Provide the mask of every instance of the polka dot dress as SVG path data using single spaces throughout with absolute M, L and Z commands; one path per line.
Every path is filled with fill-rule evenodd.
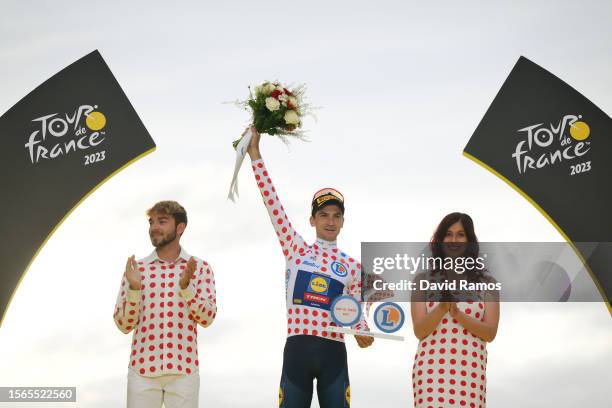
M 481 408 L 486 407 L 486 369 L 487 359 L 486 342 L 471 334 L 447 313 L 446 313 L 434 331 L 420 342 L 415 357 L 412 376 L 414 395 L 414 407 L 419 408 L 458 407 Z M 484 316 L 484 302 L 457 302 L 458 309 L 473 318 L 482 320 Z M 438 302 L 427 302 L 427 313 L 437 306 Z

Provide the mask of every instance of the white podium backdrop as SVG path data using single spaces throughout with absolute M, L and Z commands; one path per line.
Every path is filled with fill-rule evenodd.
M 200 407 L 261 407 L 276 404 L 285 332 L 283 257 L 248 166 L 240 174 L 240 198 L 235 205 L 225 199 L 235 157 L 231 144 L 248 124 L 248 114 L 222 102 L 245 96 L 248 86 L 267 78 L 308 83 L 308 98 L 319 107 L 318 121 L 305 121 L 312 143 L 293 143 L 289 151 L 280 141 L 262 136 L 262 153 L 291 221 L 310 242 L 315 236 L 308 222 L 310 199 L 315 190 L 332 184 L 346 196 L 346 217 L 339 243 L 350 253 L 358 254 L 361 241 L 427 241 L 444 214 L 458 210 L 472 214 L 479 238 L 488 241 L 562 241 L 555 229 L 515 191 L 461 155 L 463 147 L 519 55 L 530 56 L 577 88 L 605 111 L 612 112 L 611 4 L 596 1 L 576 2 L 435 3 L 314 2 L 295 4 L 280 1 L 234 2 L 228 4 L 121 2 L 51 4 L 13 1 L 3 5 L 0 20 L 0 112 L 6 110 L 48 76 L 95 47 L 102 52 L 158 146 L 154 154 L 126 169 L 99 189 L 62 225 L 35 261 L 14 298 L 0 332 L 0 386 L 77 386 L 77 407 L 124 406 L 130 336 L 121 334 L 111 316 L 126 256 L 151 252 L 144 210 L 160 199 L 176 199 L 185 206 L 191 219 L 182 243 L 190 252 L 209 260 L 216 274 L 219 316 L 210 328 L 198 331 L 201 366 Z M 502 304 L 498 337 L 489 346 L 487 398 L 491 407 L 607 405 L 610 318 L 604 303 L 588 304 Z M 347 339 L 353 408 L 412 406 L 411 371 L 416 344 L 409 323 L 401 332 L 406 342 L 378 341 L 364 351 Z M 581 381 L 566 382 L 580 372 Z

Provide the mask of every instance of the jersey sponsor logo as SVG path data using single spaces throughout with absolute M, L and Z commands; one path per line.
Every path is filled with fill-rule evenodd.
M 316 275 L 312 277 L 312 278 L 309 285 L 309 291 L 312 292 L 323 295 L 327 293 L 329 285 L 328 283 L 329 279 L 327 279 L 321 276 L 316 276 Z
M 346 277 L 348 273 L 348 268 L 343 264 L 337 261 L 334 261 L 331 265 L 331 269 L 333 273 L 341 277 Z
M 314 272 L 310 272 L 302 270 L 298 270 L 295 280 L 293 291 L 293 303 L 303 305 L 329 310 L 334 299 L 342 294 L 344 290 L 344 284 L 330 276 L 328 276 Z
M 304 300 L 324 305 L 328 305 L 329 303 L 329 297 L 310 293 L 305 293 L 304 296 Z
M 309 266 L 319 269 L 320 267 L 320 265 L 310 261 L 304 261 L 303 264 Z M 314 256 L 313 258 L 315 258 Z

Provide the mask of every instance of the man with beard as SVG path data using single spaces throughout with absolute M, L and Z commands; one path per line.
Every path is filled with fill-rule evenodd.
M 216 295 L 213 271 L 208 263 L 187 253 L 179 242 L 187 224 L 187 215 L 185 209 L 175 201 L 161 201 L 147 211 L 150 240 L 155 249 L 147 258 L 136 261 L 133 255 L 128 258 L 115 308 L 114 319 L 117 326 L 124 334 L 134 330 L 128 374 L 127 408 L 133 408 L 166 407 L 194 408 L 198 406 L 199 384 L 197 338 L 197 324 L 207 328 L 216 317 Z

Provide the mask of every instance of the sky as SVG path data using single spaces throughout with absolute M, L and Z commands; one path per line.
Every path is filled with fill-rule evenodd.
M 519 56 L 524 55 L 569 83 L 603 110 L 612 113 L 612 3 L 605 1 L 469 1 L 463 2 L 349 1 L 293 3 L 277 1 L 177 2 L 44 2 L 1 0 L 0 7 L 0 113 L 7 110 L 47 78 L 96 48 L 100 51 L 158 146 L 157 150 L 114 176 L 76 209 L 43 248 L 22 281 L 0 329 L 0 386 L 77 386 L 77 407 L 124 406 L 131 335 L 123 335 L 111 319 L 126 257 L 135 254 L 138 259 L 151 253 L 145 210 L 158 200 L 175 199 L 186 207 L 191 221 L 181 242 L 188 251 L 210 262 L 216 276 L 219 312 L 213 326 L 199 330 L 200 407 L 260 407 L 276 403 L 285 337 L 284 261 L 248 165 L 240 174 L 240 197 L 235 204 L 226 200 L 235 159 L 231 144 L 248 124 L 249 114 L 228 102 L 246 98 L 248 86 L 267 80 L 307 84 L 307 99 L 318 108 L 316 118 L 303 121 L 311 142 L 294 142 L 289 146 L 263 135 L 262 154 L 291 221 L 309 242 L 315 238 L 308 221 L 311 193 L 332 184 L 346 196 L 346 217 L 338 246 L 359 256 L 361 241 L 427 241 L 441 218 L 454 210 L 471 214 L 480 241 L 562 241 L 562 237 L 531 204 L 489 172 L 462 156 L 463 148 Z M 497 338 L 488 345 L 487 398 L 491 407 L 603 407 L 609 405 L 609 363 L 612 359 L 612 323 L 604 303 L 503 303 Z M 347 340 L 353 408 L 412 406 L 411 369 L 417 342 L 408 324 L 402 330 L 405 342 L 377 340 L 372 348 L 359 349 L 351 338 Z

